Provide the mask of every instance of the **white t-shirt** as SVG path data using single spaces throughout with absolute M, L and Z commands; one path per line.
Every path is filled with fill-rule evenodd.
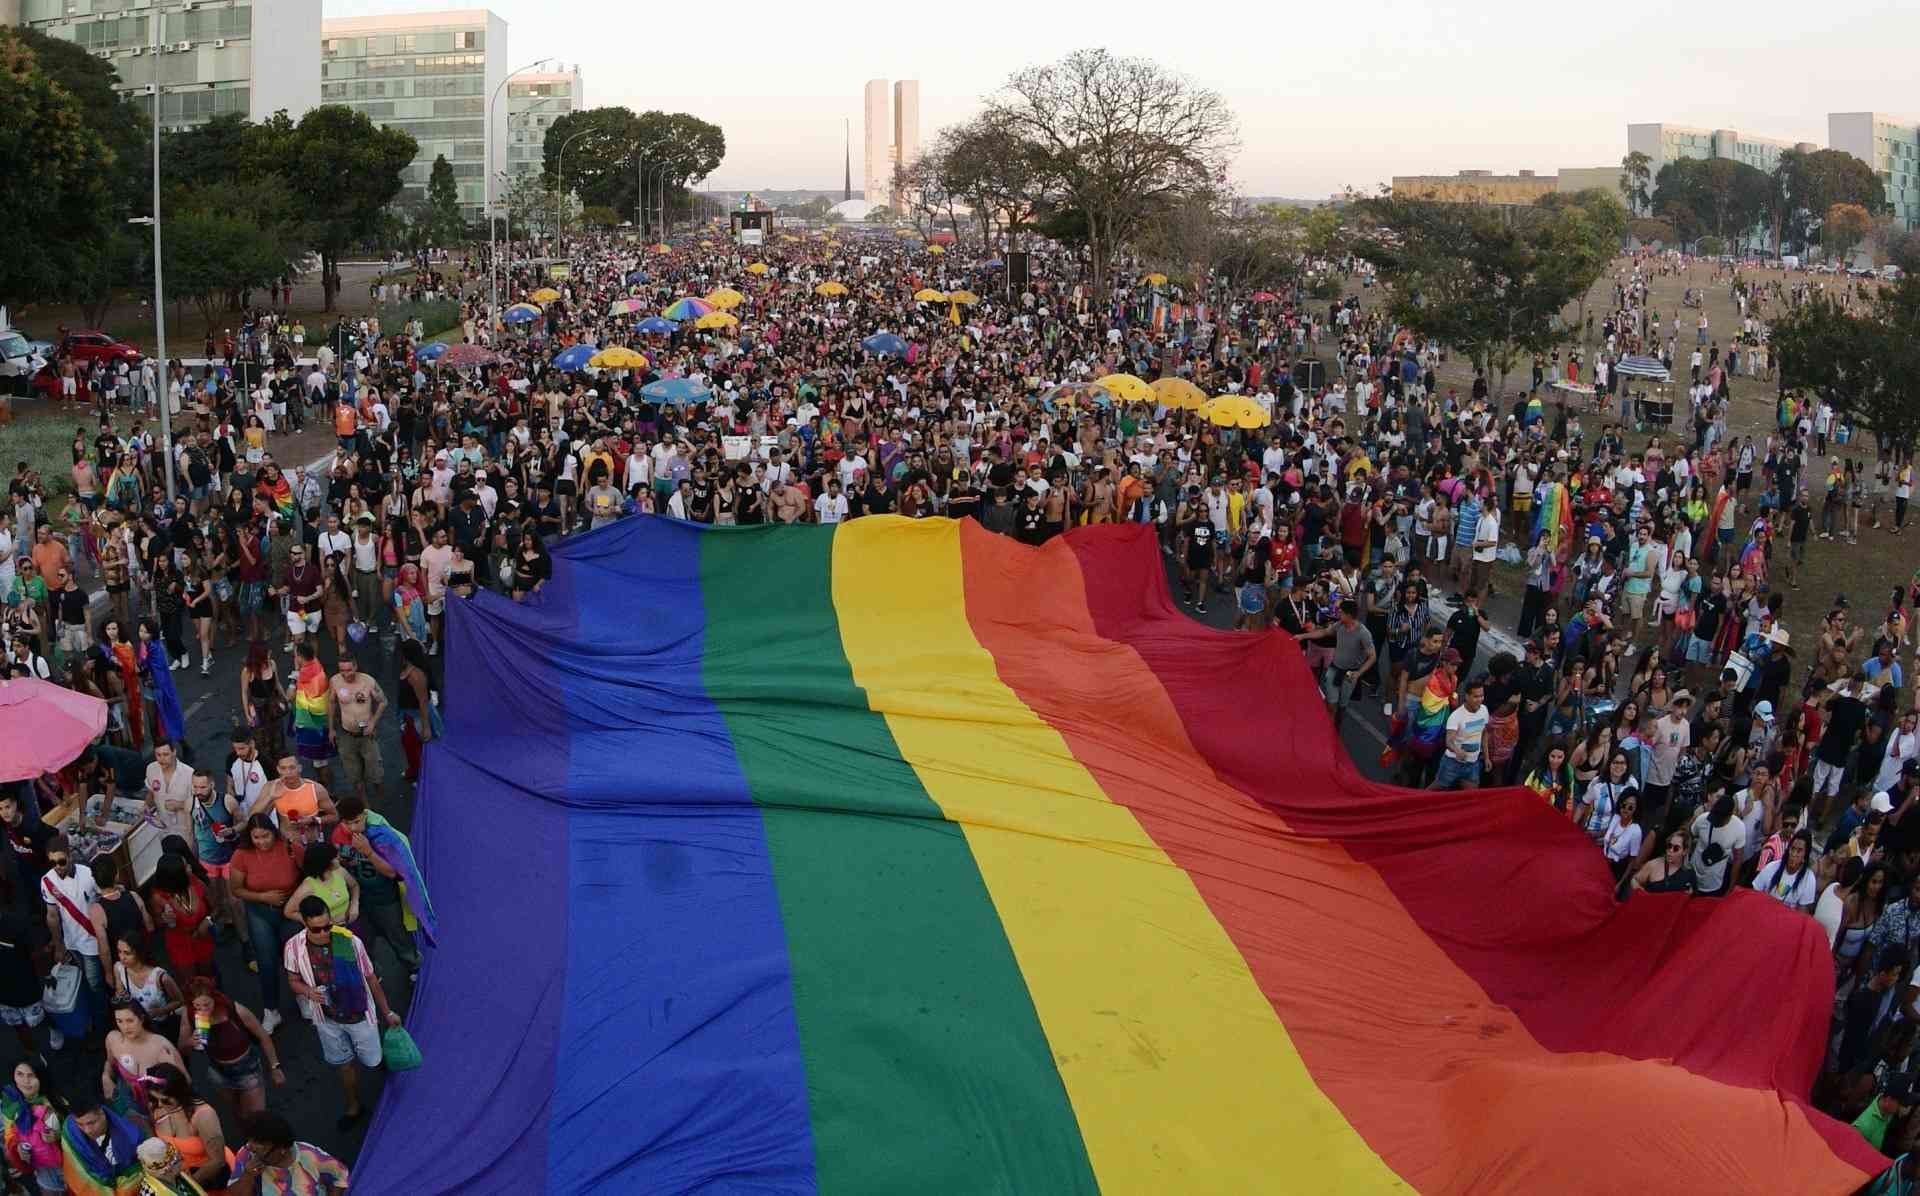
M 1455 758 L 1467 763 L 1477 762 L 1480 756 L 1484 732 L 1490 720 L 1490 710 L 1483 704 L 1478 711 L 1470 711 L 1464 705 L 1454 710 L 1447 719 L 1446 729 L 1452 739 L 1457 732 L 1458 754 Z
M 229 770 L 229 787 L 228 792 L 242 811 L 247 811 L 269 782 L 268 774 L 262 761 L 257 758 L 250 761 L 235 759 Z
M 1607 860 L 1614 862 L 1637 856 L 1643 839 L 1643 829 L 1636 821 L 1623 824 L 1617 811 L 1610 821 L 1604 836 L 1603 847 Z
M 848 498 L 843 494 L 829 494 L 819 495 L 815 501 L 815 508 L 819 522 L 823 524 L 833 524 L 843 521 L 847 516 L 849 509 Z
M 1477 562 L 1493 562 L 1496 558 L 1499 542 L 1499 514 L 1496 508 L 1489 506 L 1483 508 L 1475 528 L 1473 560 Z
M 54 870 L 46 871 L 41 882 L 41 897 L 45 904 L 59 910 L 64 944 L 67 950 L 90 956 L 98 956 L 98 944 L 91 925 L 83 919 L 77 921 L 50 890 L 56 890 L 83 915 L 98 898 L 99 892 L 90 867 L 75 864 L 73 877 L 63 878 Z
M 183 762 L 176 761 L 171 779 L 167 778 L 158 762 L 148 762 L 145 773 L 145 787 L 156 805 L 159 819 L 174 833 L 182 836 L 192 843 L 191 810 L 193 802 L 192 779 L 194 770 Z
M 1724 826 L 1712 830 L 1709 838 L 1710 812 L 1702 812 L 1691 827 L 1695 845 L 1690 862 L 1697 878 L 1699 891 L 1710 893 L 1719 891 L 1725 883 L 1732 853 L 1745 847 L 1747 840 L 1746 826 L 1737 818 L 1730 818 Z M 1725 852 L 1712 864 L 1705 863 L 1704 854 L 1710 843 L 1722 848 Z

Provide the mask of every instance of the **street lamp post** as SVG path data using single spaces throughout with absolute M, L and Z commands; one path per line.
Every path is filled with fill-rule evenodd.
M 556 245 L 563 230 L 563 217 L 565 200 L 564 183 L 564 154 L 567 146 L 580 137 L 595 130 L 589 129 L 581 129 L 570 136 L 563 142 L 557 156 L 556 177 Z
M 157 10 L 150 18 L 153 81 L 149 87 L 151 95 L 152 212 L 151 216 L 131 218 L 128 223 L 151 225 L 153 246 L 154 298 L 154 313 L 159 390 L 158 401 L 166 492 L 170 504 L 176 496 L 175 462 L 171 434 L 169 360 L 166 347 L 162 250 L 160 144 L 161 99 L 158 62 L 162 16 Z
M 670 234 L 670 227 L 667 217 L 665 190 L 664 182 L 668 172 L 672 167 L 672 162 L 662 163 L 655 173 L 656 205 L 660 215 L 660 230 L 663 237 Z
M 497 243 L 494 231 L 494 217 L 491 193 L 494 181 L 492 128 L 495 110 L 499 97 L 514 77 L 551 62 L 552 58 L 542 58 L 512 71 L 497 84 L 488 102 L 484 131 L 483 212 L 489 226 L 489 241 L 490 305 L 488 325 L 490 331 L 498 312 L 498 282 Z

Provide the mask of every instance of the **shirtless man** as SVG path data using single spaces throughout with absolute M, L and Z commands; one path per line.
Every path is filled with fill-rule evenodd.
M 1051 539 L 1065 530 L 1069 516 L 1068 492 L 1064 484 L 1064 474 L 1050 485 L 1043 497 L 1042 504 L 1044 528 L 1043 533 L 1045 539 Z
M 1089 523 L 1100 524 L 1112 522 L 1114 517 L 1113 504 L 1115 491 L 1107 467 L 1103 466 L 1096 469 L 1093 480 L 1089 483 L 1089 494 L 1088 503 L 1090 515 Z
M 378 744 L 380 720 L 387 706 L 387 699 L 378 683 L 358 671 L 356 659 L 349 653 L 342 653 L 338 663 L 338 671 L 329 683 L 327 700 L 329 736 L 333 740 L 343 775 L 343 784 L 371 804 L 382 797 L 382 770 Z
M 788 524 L 798 522 L 804 514 L 807 508 L 806 500 L 798 490 L 782 480 L 777 480 L 770 494 L 772 510 L 776 522 Z

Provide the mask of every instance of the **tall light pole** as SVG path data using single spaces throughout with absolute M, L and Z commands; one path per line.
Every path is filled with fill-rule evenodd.
M 563 141 L 557 156 L 556 177 L 556 246 L 559 237 L 563 232 L 563 217 L 565 200 L 564 181 L 564 154 L 567 146 L 580 137 L 596 130 L 590 129 L 580 129 Z
M 493 140 L 491 133 L 496 105 L 501 94 L 515 76 L 551 62 L 552 58 L 542 58 L 512 71 L 497 84 L 488 102 L 484 131 L 483 212 L 489 226 L 490 308 L 488 318 L 488 326 L 490 333 L 498 312 L 498 276 L 496 239 L 494 233 L 494 215 L 491 195 L 493 184 Z
M 151 225 L 154 280 L 154 312 L 159 390 L 158 401 L 166 492 L 170 504 L 176 497 L 175 461 L 171 436 L 169 360 L 166 347 L 162 250 L 160 149 L 161 103 L 158 60 L 162 18 L 161 12 L 155 8 L 150 17 L 152 80 L 149 86 L 151 97 L 152 212 L 149 217 L 129 219 L 129 223 Z
M 668 171 L 672 169 L 672 162 L 662 163 L 656 172 L 649 172 L 656 177 L 656 206 L 660 214 L 660 231 L 663 238 L 670 233 L 670 227 L 668 223 L 664 182 Z

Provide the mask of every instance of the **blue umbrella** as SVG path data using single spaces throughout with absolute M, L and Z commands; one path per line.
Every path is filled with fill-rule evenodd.
M 562 351 L 553 358 L 552 365 L 559 369 L 567 371 L 576 371 L 586 368 L 590 359 L 597 350 L 593 345 L 577 344 Z
M 645 283 L 649 281 L 649 276 L 645 271 L 639 270 L 635 270 L 628 273 L 625 278 L 625 282 L 630 285 L 635 284 Z
M 706 387 L 690 379 L 683 378 L 660 379 L 641 388 L 641 394 L 650 400 L 674 406 L 682 406 L 703 402 L 710 398 L 712 392 Z
M 539 310 L 528 305 L 518 305 L 507 310 L 502 317 L 505 322 L 512 323 L 521 323 L 530 322 L 538 318 L 541 314 Z
M 677 330 L 679 323 L 659 316 L 652 316 L 638 322 L 635 326 L 636 330 L 644 334 L 670 334 Z
M 860 343 L 863 349 L 876 356 L 904 357 L 907 348 L 906 343 L 901 337 L 891 333 L 881 332 L 865 339 Z
M 1003 268 L 1005 264 L 1003 260 L 995 258 L 983 263 L 984 267 L 990 269 L 996 269 Z
M 422 346 L 416 350 L 415 356 L 417 361 L 424 362 L 431 362 L 437 360 L 448 351 L 449 346 L 445 343 L 436 341 Z

